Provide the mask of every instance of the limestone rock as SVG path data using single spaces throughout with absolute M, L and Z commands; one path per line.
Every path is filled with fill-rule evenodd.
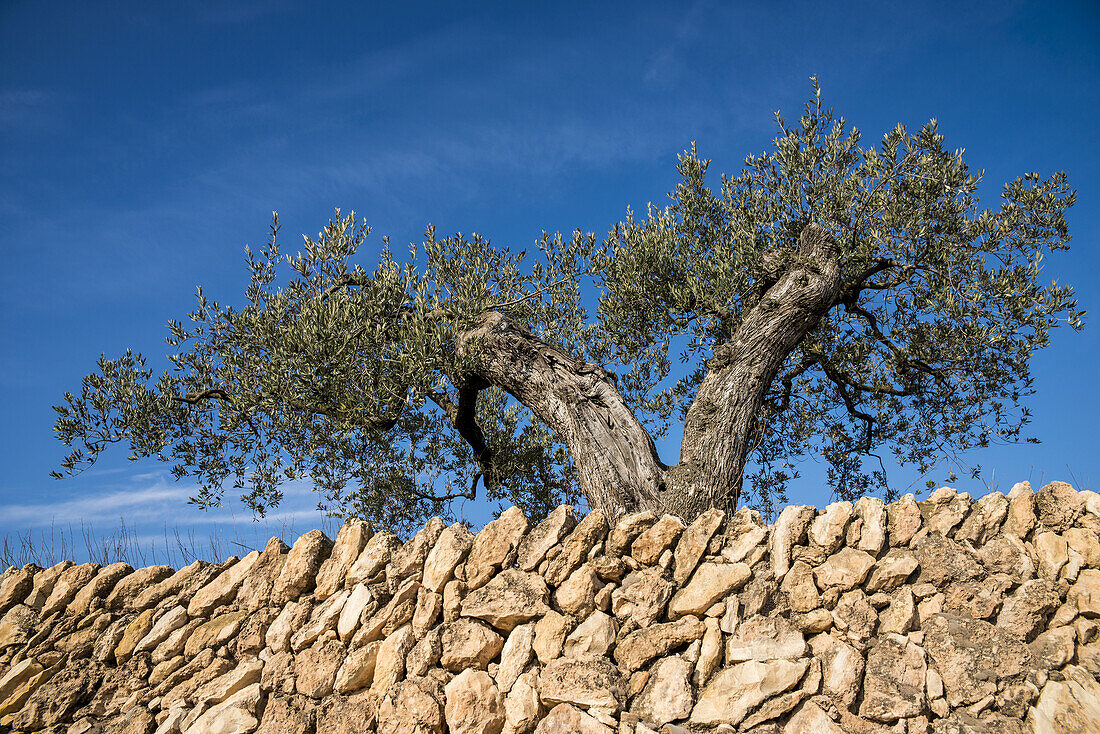
M 701 638 L 706 630 L 705 624 L 696 617 L 688 616 L 674 622 L 657 624 L 632 632 L 618 642 L 613 654 L 615 661 L 627 672 L 638 670 L 655 658 L 663 656 L 676 649 Z
M 642 564 L 651 565 L 656 563 L 664 551 L 670 548 L 678 539 L 685 528 L 685 524 L 680 518 L 670 515 L 665 515 L 638 536 L 631 545 L 631 556 Z
M 396 535 L 388 532 L 378 532 L 371 537 L 358 557 L 349 568 L 345 576 L 344 583 L 348 586 L 352 586 L 360 582 L 372 579 L 387 566 L 394 552 L 401 547 L 400 541 Z
M 413 647 L 406 659 L 406 675 L 410 677 L 417 677 L 426 675 L 431 668 L 439 665 L 442 653 L 441 630 L 436 627 L 424 635 Z
M 925 526 L 928 530 L 948 537 L 957 525 L 965 518 L 969 511 L 971 497 L 966 493 L 958 493 L 950 487 L 941 487 L 933 492 L 927 501 L 917 503 Z
M 956 540 L 968 540 L 977 545 L 982 545 L 998 531 L 1007 515 L 1009 502 L 1001 492 L 993 492 L 981 498 L 973 505 L 969 514 L 955 534 Z
M 730 563 L 747 562 L 751 567 L 766 551 L 766 547 L 763 545 L 768 536 L 768 528 L 764 526 L 758 512 L 746 508 L 740 508 L 729 521 L 727 530 L 728 541 L 721 551 L 722 557 Z
M 262 661 L 254 658 L 243 661 L 230 671 L 207 682 L 197 688 L 190 698 L 198 705 L 211 705 L 223 702 L 240 691 L 247 687 L 260 682 L 262 670 L 264 666 Z
M 687 615 L 701 615 L 709 608 L 732 592 L 741 588 L 751 576 L 748 564 L 740 563 L 726 564 L 704 563 L 696 571 L 687 585 L 674 595 L 669 607 L 671 620 Z
M 821 598 L 814 580 L 812 569 L 805 562 L 799 561 L 793 564 L 781 583 L 780 587 L 786 597 L 788 604 L 793 611 L 802 613 L 811 611 L 821 606 Z
M 954 581 L 963 581 L 975 578 L 981 575 L 982 569 L 975 554 L 966 547 L 947 538 L 937 532 L 932 532 L 913 541 L 912 547 L 920 568 L 918 582 L 942 586 Z
M 786 574 L 790 567 L 792 547 L 803 542 L 809 525 L 816 513 L 816 508 L 810 505 L 802 506 L 789 505 L 781 512 L 774 525 L 772 532 L 771 562 L 776 579 L 781 579 Z
M 718 619 L 709 616 L 705 621 L 706 629 L 703 637 L 700 641 L 699 656 L 696 661 L 692 679 L 695 685 L 700 687 L 706 684 L 720 663 L 724 652 L 721 632 Z
M 863 700 L 858 711 L 861 717 L 887 723 L 901 719 L 920 715 L 925 709 L 925 685 L 927 665 L 924 651 L 904 637 L 896 635 L 888 635 L 870 650 L 867 659 L 863 687 Z
M 512 686 L 505 699 L 505 707 L 506 725 L 517 734 L 524 734 L 533 730 L 538 720 L 542 708 L 537 689 L 538 681 L 538 669 L 530 669 L 519 676 Z
M 417 601 L 423 587 L 414 579 L 410 578 L 398 590 L 382 609 L 367 617 L 367 612 L 376 606 L 369 603 L 361 615 L 361 627 L 352 640 L 352 645 L 360 645 L 380 639 L 411 620 L 415 612 Z
M 1021 482 L 1013 486 L 1007 497 L 1009 502 L 1008 514 L 1003 527 L 1005 533 L 1024 540 L 1034 527 L 1036 521 L 1035 512 L 1036 503 L 1034 494 L 1028 482 Z
M 120 640 L 115 648 L 113 657 L 121 664 L 126 662 L 130 658 L 137 646 L 150 631 L 153 626 L 155 610 L 149 608 L 133 619 L 125 629 Z
M 247 575 L 260 556 L 259 551 L 252 551 L 220 574 L 193 595 L 188 603 L 187 610 L 189 616 L 195 618 L 207 618 L 214 609 L 231 601 Z
M 141 568 L 119 580 L 106 599 L 106 608 L 113 611 L 121 611 L 134 609 L 134 603 L 139 594 L 148 588 L 156 585 L 173 575 L 174 571 L 170 566 L 159 565 Z
M 620 556 L 628 553 L 631 544 L 638 536 L 657 521 L 657 517 L 651 510 L 644 510 L 639 512 L 629 513 L 621 517 L 609 534 L 607 554 L 614 556 Z
M 1007 632 L 1027 641 L 1033 639 L 1041 627 L 1058 607 L 1061 601 L 1057 591 L 1051 582 L 1043 579 L 1034 579 L 1021 585 L 1005 600 L 997 617 L 997 626 Z M 1073 588 L 1068 596 L 1073 597 Z
M 1072 486 L 1065 482 L 1055 481 L 1044 486 L 1035 496 L 1035 503 L 1039 522 L 1044 528 L 1056 532 L 1061 533 L 1070 528 L 1083 513 L 1085 508 L 1084 500 Z
M 549 611 L 535 623 L 535 636 L 533 647 L 539 661 L 545 664 L 558 657 L 562 654 L 565 639 L 572 629 L 572 622 L 571 618 L 553 611 Z
M 725 513 L 717 509 L 710 509 L 700 514 L 682 533 L 676 545 L 673 557 L 673 579 L 677 585 L 683 585 L 691 575 L 704 555 L 712 537 L 724 521 Z
M 875 559 L 867 553 L 849 547 L 845 547 L 827 559 L 824 564 L 814 570 L 814 576 L 818 587 L 824 589 L 832 587 L 844 592 L 861 584 L 866 578 L 871 569 L 875 564 Z
M 846 734 L 823 710 L 812 702 L 806 702 L 789 720 L 783 728 L 783 734 Z
M 362 647 L 351 650 L 338 670 L 334 683 L 334 690 L 340 694 L 347 694 L 370 686 L 373 680 L 378 651 L 383 642 L 375 641 Z
M 613 734 L 613 730 L 608 726 L 571 705 L 563 703 L 554 707 L 535 729 L 535 734 Z
M 919 626 L 919 618 L 917 603 L 911 590 L 906 587 L 898 589 L 891 595 L 889 605 L 879 613 L 879 623 L 878 632 L 881 637 L 889 634 L 905 634 Z
M 1036 733 L 1085 734 L 1096 731 L 1096 725 L 1100 718 L 1100 685 L 1082 668 L 1072 665 L 1063 670 L 1063 680 L 1050 680 L 1043 688 L 1035 707 L 1030 710 L 1027 719 L 1029 724 Z
M 888 592 L 892 591 L 905 582 L 920 565 L 912 552 L 892 547 L 885 556 L 876 562 L 865 587 L 868 593 Z
M 62 573 L 75 565 L 72 561 L 65 560 L 34 574 L 33 579 L 32 589 L 23 601 L 26 605 L 40 611 L 44 606 Z
M 585 617 L 595 609 L 595 597 L 602 584 L 589 564 L 586 563 L 577 569 L 565 579 L 553 594 L 553 599 L 556 605 L 563 613 L 578 617 Z
M 822 547 L 827 555 L 834 553 L 844 544 L 846 530 L 853 513 L 853 506 L 851 502 L 844 501 L 833 503 L 827 506 L 822 514 L 815 517 L 811 522 L 808 529 L 808 539 L 812 544 Z
M 933 665 L 942 679 L 948 704 L 953 708 L 974 703 L 986 696 L 996 693 L 998 680 L 1023 674 L 1031 664 L 1030 652 L 1024 643 L 1007 632 L 984 621 L 939 614 L 932 616 L 924 626 L 924 647 Z
M 964 581 L 951 584 L 946 588 L 943 609 L 945 613 L 960 616 L 966 616 L 981 619 L 990 619 L 1002 605 L 1005 593 L 1013 584 L 1007 576 L 994 575 L 980 581 Z
M 265 639 L 267 646 L 276 652 L 289 651 L 291 639 L 295 631 L 299 629 L 309 620 L 312 609 L 311 602 L 291 602 L 284 606 L 266 632 Z
M 483 620 L 504 631 L 509 631 L 518 625 L 540 617 L 548 611 L 549 592 L 545 583 L 539 575 L 514 569 L 509 569 L 498 574 L 486 585 L 469 593 L 461 603 L 461 615 Z
M 41 731 L 71 719 L 72 714 L 87 702 L 98 687 L 103 677 L 104 669 L 100 663 L 84 661 L 79 665 L 63 667 L 48 680 L 37 687 L 11 720 L 11 728 L 17 731 Z
M 316 601 L 323 601 L 337 592 L 343 587 L 348 570 L 359 557 L 372 534 L 371 524 L 361 519 L 353 518 L 346 521 L 339 530 L 328 558 L 323 561 L 317 572 L 314 593 Z
M 216 576 L 236 563 L 237 559 L 231 557 L 231 560 L 217 564 L 198 560 L 177 571 L 162 581 L 139 592 L 133 602 L 132 609 L 138 611 L 155 606 L 167 597 L 178 596 L 181 604 L 189 602 L 196 592 L 213 580 Z
M 878 618 L 876 612 L 865 594 L 858 588 L 843 594 L 834 608 L 832 613 L 834 626 L 845 635 L 850 642 L 862 644 L 872 636 L 878 623 Z
M 664 570 L 658 567 L 644 567 L 627 575 L 620 586 L 612 592 L 612 609 L 616 617 L 622 620 L 631 620 L 641 627 L 647 626 L 661 617 L 673 592 L 673 586 L 666 576 Z
M 34 587 L 34 577 L 36 572 L 42 570 L 32 564 L 27 564 L 22 568 L 9 575 L 5 575 L 0 583 L 0 617 L 17 604 L 24 602 Z
M 1036 565 L 1026 545 L 1018 538 L 1012 535 L 1004 534 L 994 537 L 983 546 L 977 549 L 977 553 L 981 562 L 989 574 L 1002 574 L 1008 576 L 1017 584 L 1034 577 L 1036 569 Z
M 434 626 L 438 622 L 443 606 L 443 594 L 433 593 L 422 587 L 417 592 L 416 605 L 413 614 L 412 622 L 414 631 L 418 636 L 425 634 L 428 629 Z
M 64 609 L 68 606 L 79 591 L 96 576 L 100 568 L 99 564 L 87 563 L 70 567 L 61 572 L 57 579 L 49 596 L 41 608 L 41 613 L 44 618 Z
M 243 620 L 248 614 L 242 610 L 217 616 L 202 624 L 193 631 L 187 641 L 183 652 L 189 657 L 193 657 L 205 648 L 218 646 L 233 638 L 237 633 Z
M 522 539 L 518 546 L 516 565 L 520 571 L 532 571 L 542 562 L 549 550 L 560 542 L 577 524 L 574 509 L 567 505 L 561 505 L 554 510 Z
M 240 691 L 225 701 L 212 707 L 200 716 L 188 727 L 184 729 L 183 734 L 246 734 L 255 730 L 260 725 L 256 715 L 261 697 L 258 683 Z
M 474 619 L 464 617 L 444 625 L 442 635 L 442 648 L 441 663 L 444 668 L 456 673 L 469 668 L 484 670 L 487 666 L 503 649 L 504 639 L 487 625 Z
M 1064 626 L 1048 630 L 1038 635 L 1029 646 L 1033 666 L 1048 670 L 1061 668 L 1073 660 L 1076 650 L 1076 630 L 1071 626 Z
M 488 674 L 479 670 L 464 670 L 445 686 L 446 705 L 444 710 L 449 734 L 500 734 L 505 724 L 504 705 L 500 693 Z
M 1068 544 L 1062 536 L 1049 530 L 1035 533 L 1033 545 L 1039 562 L 1038 572 L 1040 577 L 1053 582 L 1058 579 L 1059 573 L 1069 560 L 1068 551 Z
M 564 656 L 573 658 L 598 657 L 605 656 L 614 644 L 618 630 L 618 626 L 614 618 L 600 611 L 594 611 L 566 638 L 563 649 Z
M 912 494 L 906 494 L 899 500 L 891 504 L 887 508 L 889 540 L 890 544 L 895 547 L 907 545 L 920 528 L 922 519 L 920 510 Z
M 336 627 L 339 638 L 346 642 L 355 632 L 359 627 L 363 614 L 369 607 L 374 605 L 375 599 L 369 587 L 363 583 L 359 583 L 352 588 L 340 611 Z
M 863 656 L 853 647 L 832 634 L 820 634 L 810 640 L 814 658 L 820 661 L 822 666 L 822 692 L 844 708 L 850 708 L 856 700 L 861 690 L 865 665 Z
M 662 659 L 654 665 L 644 690 L 632 705 L 632 712 L 637 714 L 647 721 L 655 723 L 658 727 L 687 717 L 691 712 L 693 701 L 693 694 L 690 679 L 694 666 L 683 658 L 674 656 Z
M 298 705 L 298 699 L 282 696 L 271 696 L 265 706 L 261 722 L 255 734 L 310 734 L 314 731 L 313 726 L 313 719 L 311 709 Z
M 433 517 L 410 539 L 403 544 L 392 556 L 386 568 L 386 579 L 390 589 L 394 590 L 408 579 L 421 580 L 424 564 L 428 554 L 447 525 L 440 517 Z
M 486 524 L 474 539 L 466 564 L 466 582 L 470 590 L 475 589 L 485 584 L 497 570 L 501 568 L 509 554 L 517 548 L 529 525 L 526 518 L 518 507 L 513 506 L 505 511 L 496 519 Z
M 860 535 L 855 547 L 860 550 L 876 555 L 880 552 L 886 541 L 886 522 L 887 516 L 886 507 L 882 500 L 874 497 L 863 497 L 856 501 L 853 509 L 855 517 L 860 521 Z
M 618 711 L 626 701 L 627 683 L 617 667 L 604 658 L 592 658 L 582 659 L 560 658 L 545 665 L 539 673 L 538 688 L 542 702 L 549 706 L 565 703 L 586 707 L 604 707 Z
M 804 656 L 808 650 L 803 634 L 793 627 L 784 617 L 755 616 L 744 621 L 727 641 L 726 654 L 726 662 L 731 663 L 749 660 L 792 659 Z
M 502 649 L 500 663 L 496 677 L 496 684 L 503 695 L 507 694 L 514 683 L 523 672 L 534 655 L 535 623 L 527 623 L 514 628 L 506 640 Z
M 38 619 L 39 613 L 32 608 L 22 604 L 17 604 L 8 610 L 0 621 L 0 651 L 13 646 L 24 644 L 30 640 L 35 631 L 35 625 Z
M 272 595 L 275 583 L 287 558 L 289 548 L 279 537 L 271 537 L 266 545 L 264 550 L 244 579 L 237 592 L 237 603 L 240 608 L 250 611 L 254 611 L 268 606 L 272 601 Z
M 453 576 L 455 568 L 465 559 L 471 548 L 474 538 L 473 534 L 461 523 L 455 523 L 442 531 L 426 558 L 422 586 L 435 593 L 441 592 L 443 587 Z
M 385 694 L 392 686 L 403 678 L 405 673 L 405 659 L 415 643 L 412 631 L 411 625 L 405 625 L 389 635 L 378 648 L 370 691 L 373 696 L 379 697 Z
M 693 724 L 712 725 L 724 724 L 735 725 L 739 723 L 752 711 L 769 699 L 793 688 L 802 678 L 809 667 L 809 661 L 797 661 L 778 659 L 766 661 L 749 660 L 719 671 L 701 693 L 689 719 Z
M 312 611 L 309 622 L 293 633 L 290 640 L 290 646 L 293 651 L 297 652 L 310 645 L 327 631 L 336 628 L 344 605 L 350 596 L 351 591 L 345 590 L 324 601 Z
M 1093 618 L 1100 617 L 1100 569 L 1088 569 L 1080 572 L 1077 580 L 1068 592 L 1067 599 L 1075 603 L 1082 616 Z
M 359 734 L 365 731 L 371 731 L 377 723 L 377 732 L 388 734 L 440 734 L 442 727 L 442 712 L 436 702 L 434 712 L 428 699 L 409 699 L 400 697 L 409 693 L 408 681 L 396 685 L 380 703 L 369 693 L 364 691 L 344 698 L 333 697 L 325 700 L 316 710 L 316 732 L 326 734 Z M 386 718 L 385 713 L 394 711 L 395 698 L 400 710 L 411 713 L 409 720 L 398 720 L 398 727 L 393 727 L 394 720 Z
M 328 557 L 334 543 L 320 530 L 311 530 L 298 538 L 287 555 L 273 589 L 272 599 L 277 605 L 298 599 L 301 595 L 310 591 L 314 588 L 316 577 L 321 565 Z
M 345 648 L 338 640 L 326 639 L 297 654 L 295 665 L 296 671 L 296 689 L 299 694 L 315 699 L 324 698 L 333 692 L 336 675 L 344 660 Z
M 561 584 L 587 557 L 590 550 L 605 537 L 608 531 L 607 521 L 602 511 L 593 510 L 581 520 L 562 545 L 561 550 L 549 564 L 544 575 L 546 582 L 554 586 Z

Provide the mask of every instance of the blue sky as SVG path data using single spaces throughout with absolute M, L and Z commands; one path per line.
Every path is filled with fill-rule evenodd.
M 915 127 L 936 116 L 949 148 L 964 147 L 971 167 L 986 170 L 983 204 L 996 207 L 1001 183 L 1027 171 L 1066 171 L 1079 199 L 1069 216 L 1072 251 L 1048 260 L 1044 276 L 1076 285 L 1081 306 L 1094 312 L 1098 303 L 1100 178 L 1095 122 L 1100 111 L 1100 9 L 1094 2 L 856 3 L 521 3 L 17 2 L 0 2 L 0 281 L 0 534 L 84 520 L 108 527 L 122 518 L 155 535 L 163 523 L 204 529 L 212 523 L 249 523 L 242 506 L 206 515 L 184 503 L 194 488 L 171 480 L 159 464 L 128 464 L 121 449 L 78 479 L 57 482 L 47 477 L 65 452 L 52 435 L 53 405 L 78 385 L 101 352 L 114 356 L 128 347 L 160 359 L 167 320 L 186 316 L 197 284 L 219 301 L 239 300 L 247 281 L 242 247 L 263 242 L 272 209 L 280 211 L 285 245 L 293 247 L 300 232 L 317 233 L 336 207 L 356 211 L 398 244 L 418 240 L 429 221 L 441 232 L 478 231 L 498 242 L 523 248 L 545 230 L 606 232 L 627 210 L 662 200 L 675 181 L 675 156 L 695 139 L 715 172 L 738 170 L 745 155 L 765 150 L 774 136 L 773 110 L 796 116 L 818 74 L 826 103 L 863 131 L 868 146 L 898 122 Z M 1098 488 L 1094 423 L 1100 404 L 1095 366 L 1100 326 L 1092 318 L 1084 335 L 1061 330 L 1034 362 L 1038 394 L 1031 404 L 1041 445 L 993 449 L 969 456 L 1001 490 L 1018 480 L 1065 479 Z M 308 489 L 297 488 L 276 520 L 303 530 L 319 522 Z M 791 499 L 821 505 L 830 500 L 821 471 L 810 462 Z M 965 478 L 955 485 L 978 495 L 987 489 Z M 917 475 L 900 471 L 891 478 L 905 488 Z M 667 462 L 677 454 L 674 440 L 661 448 Z

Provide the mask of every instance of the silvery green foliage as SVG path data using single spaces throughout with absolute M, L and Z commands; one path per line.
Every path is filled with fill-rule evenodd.
M 853 499 L 877 485 L 886 492 L 884 470 L 864 471 L 863 461 L 885 449 L 926 473 L 945 453 L 1019 438 L 1031 415 L 1021 401 L 1034 392 L 1029 360 L 1035 350 L 1047 345 L 1049 330 L 1062 322 L 1079 331 L 1084 325 L 1070 286 L 1041 283 L 1041 263 L 1046 252 L 1068 249 L 1069 234 L 1063 214 L 1076 200 L 1063 171 L 1044 179 L 1032 172 L 1004 185 L 999 210 L 979 209 L 976 195 L 982 173 L 971 173 L 960 150 L 948 151 L 934 119 L 913 134 L 900 125 L 885 135 L 877 147 L 861 149 L 860 132 L 822 106 L 817 81 L 797 127 L 776 116 L 780 133 L 772 151 L 748 157 L 739 176 L 722 176 L 717 193 L 704 185 L 708 162 L 698 157 L 694 146 L 678 160 L 682 179 L 664 210 L 651 207 L 644 219 L 629 217 L 610 234 L 598 317 L 616 361 L 630 369 L 622 382 L 659 428 L 688 411 L 714 345 L 727 341 L 796 251 L 797 235 L 808 222 L 822 223 L 838 242 L 845 289 L 830 313 L 787 358 L 785 370 L 774 381 L 751 443 L 757 471 L 749 480 L 754 503 L 767 506 L 793 475 L 798 458 L 810 453 L 823 455 L 830 465 L 829 482 L 839 498 Z M 675 351 L 694 370 L 665 389 Z
M 203 488 L 191 501 L 203 507 L 218 506 L 228 482 L 245 491 L 240 499 L 259 514 L 280 503 L 282 482 L 308 477 L 321 494 L 321 507 L 336 513 L 366 517 L 385 527 L 412 529 L 433 514 L 447 514 L 452 499 L 475 496 L 475 481 L 485 482 L 488 500 L 517 504 L 535 518 L 576 495 L 568 453 L 524 409 L 495 388 L 482 391 L 477 404 L 477 420 L 494 450 L 491 465 L 479 465 L 471 446 L 460 438 L 445 413 L 456 389 L 451 378 L 466 371 L 454 352 L 455 331 L 470 327 L 485 310 L 502 309 L 532 330 L 545 334 L 564 348 L 573 347 L 586 321 L 576 282 L 584 274 L 593 239 L 577 233 L 571 240 L 547 235 L 540 239 L 541 261 L 525 269 L 526 254 L 495 249 L 480 235 L 438 238 L 430 227 L 424 244 L 411 248 L 408 263 L 397 262 L 385 242 L 378 266 L 370 273 L 351 261 L 369 236 L 369 227 L 339 213 L 316 238 L 305 238 L 302 252 L 289 257 L 279 253 L 277 215 L 267 244 L 259 253 L 247 252 L 251 279 L 243 308 L 211 302 L 201 290 L 188 323 L 170 322 L 171 369 L 154 382 L 142 356 L 128 352 L 119 359 L 100 358 L 99 372 L 86 377 L 80 396 L 67 394 L 55 428 L 60 439 L 77 448 L 62 463 L 68 474 L 90 465 L 108 444 L 129 441 L 132 458 L 153 456 L 171 463 L 176 477 L 193 476 Z
M 578 494 L 569 453 L 534 415 L 497 388 L 477 383 L 476 420 L 483 440 L 479 446 L 454 428 L 459 391 L 483 378 L 455 353 L 456 336 L 474 327 L 484 313 L 498 311 L 566 354 L 617 370 L 617 386 L 655 437 L 687 414 L 715 347 L 733 338 L 749 312 L 796 258 L 799 234 L 811 221 L 823 225 L 836 241 L 844 286 L 833 307 L 790 355 L 769 390 L 764 411 L 744 444 L 755 467 L 747 488 L 747 501 L 765 511 L 780 501 L 801 457 L 823 455 L 837 496 L 850 498 L 886 484 L 881 464 L 863 465 L 886 450 L 926 472 L 943 453 L 1023 438 L 1033 386 L 1028 360 L 1060 322 L 1083 328 L 1071 287 L 1040 284 L 1043 254 L 1068 248 L 1064 213 L 1075 200 L 1062 172 L 1045 179 L 1031 172 L 1005 185 L 996 211 L 978 208 L 978 181 L 959 152 L 947 150 L 933 120 L 913 134 L 899 125 L 872 148 L 860 148 L 860 133 L 823 107 L 815 80 L 815 93 L 795 127 L 780 118 L 774 149 L 747 159 L 741 174 L 722 177 L 717 192 L 706 186 L 707 165 L 693 146 L 679 158 L 680 180 L 667 207 L 629 216 L 599 242 L 592 235 L 542 236 L 537 258 L 495 246 L 479 235 L 437 238 L 433 230 L 401 260 L 385 245 L 372 271 L 355 262 L 370 230 L 352 216 L 338 216 L 294 256 L 280 253 L 276 217 L 267 246 L 247 256 L 251 277 L 243 307 L 225 306 L 198 292 L 198 304 L 185 323 L 170 322 L 171 368 L 155 380 L 139 353 L 101 361 L 78 395 L 66 394 L 55 431 L 73 450 L 61 467 L 68 475 L 88 465 L 111 443 L 129 442 L 132 458 L 154 456 L 172 464 L 176 477 L 193 476 L 202 488 L 193 503 L 216 506 L 229 482 L 256 513 L 279 504 L 283 481 L 310 478 L 325 509 L 399 529 L 412 529 L 432 514 L 449 514 L 453 499 L 474 496 L 480 483 L 490 501 L 518 504 L 534 519 Z M 598 297 L 598 313 L 591 319 L 581 304 L 582 287 Z M 677 355 L 687 372 L 672 372 Z

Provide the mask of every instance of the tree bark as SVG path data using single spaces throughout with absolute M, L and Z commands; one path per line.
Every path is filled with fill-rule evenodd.
M 801 232 L 799 250 L 791 266 L 767 289 L 759 303 L 745 314 L 732 340 L 715 348 L 712 361 L 686 417 L 679 464 L 669 469 L 663 503 L 666 510 L 687 520 L 712 507 L 731 512 L 736 509 L 755 426 L 770 387 L 788 356 L 835 304 L 843 286 L 834 242 L 824 229 L 813 222 Z
M 755 426 L 771 384 L 791 352 L 837 302 L 842 284 L 835 243 L 823 228 L 811 223 L 801 233 L 799 247 L 787 269 L 776 277 L 756 306 L 747 311 L 731 340 L 716 347 L 708 371 L 687 414 L 679 463 L 671 468 L 661 463 L 652 439 L 636 417 L 604 368 L 575 360 L 523 330 L 498 311 L 487 313 L 476 327 L 458 336 L 457 353 L 473 362 L 473 377 L 503 388 L 551 428 L 572 454 L 582 491 L 592 509 L 601 509 L 611 520 L 624 513 L 646 509 L 678 515 L 687 522 L 709 508 L 736 509 Z
M 601 509 L 610 520 L 628 511 L 645 508 L 660 510 L 660 496 L 666 466 L 660 462 L 653 441 L 615 386 L 612 376 L 602 367 L 578 361 L 526 332 L 498 311 L 484 315 L 479 325 L 457 337 L 457 354 L 473 360 L 475 376 L 505 390 L 551 428 L 572 454 L 581 489 L 591 509 Z

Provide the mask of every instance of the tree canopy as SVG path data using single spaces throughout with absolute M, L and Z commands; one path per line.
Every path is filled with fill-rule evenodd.
M 962 150 L 948 150 L 934 120 L 912 133 L 900 125 L 864 150 L 859 132 L 822 105 L 817 82 L 796 125 L 778 115 L 775 145 L 711 188 L 695 144 L 678 157 L 679 182 L 665 205 L 627 216 L 600 239 L 591 233 L 543 234 L 531 252 L 503 248 L 476 234 L 439 237 L 433 227 L 399 259 L 385 237 L 375 266 L 360 263 L 371 229 L 341 212 L 294 256 L 281 253 L 276 215 L 267 245 L 246 255 L 251 278 L 242 305 L 219 304 L 202 293 L 186 322 L 169 322 L 170 369 L 157 377 L 137 352 L 106 359 L 57 410 L 56 434 L 73 449 L 55 477 L 80 471 L 112 443 L 128 442 L 132 458 L 157 457 L 202 486 L 192 502 L 216 506 L 231 483 L 256 513 L 278 504 L 282 482 L 302 478 L 315 483 L 322 508 L 406 530 L 464 497 L 517 504 L 533 517 L 579 497 L 613 515 L 648 508 L 692 517 L 710 506 L 729 510 L 746 501 L 768 513 L 808 455 L 828 461 L 830 486 L 841 499 L 889 490 L 881 458 L 886 452 L 926 473 L 943 455 L 1000 441 L 1029 440 L 1027 398 L 1035 391 L 1029 361 L 1057 325 L 1084 326 L 1070 286 L 1040 282 L 1044 254 L 1069 248 L 1065 212 L 1076 199 L 1064 173 L 1027 173 L 1004 185 L 998 209 L 979 208 L 980 173 L 970 171 Z M 678 464 L 662 463 L 653 444 L 678 420 L 685 426 Z

